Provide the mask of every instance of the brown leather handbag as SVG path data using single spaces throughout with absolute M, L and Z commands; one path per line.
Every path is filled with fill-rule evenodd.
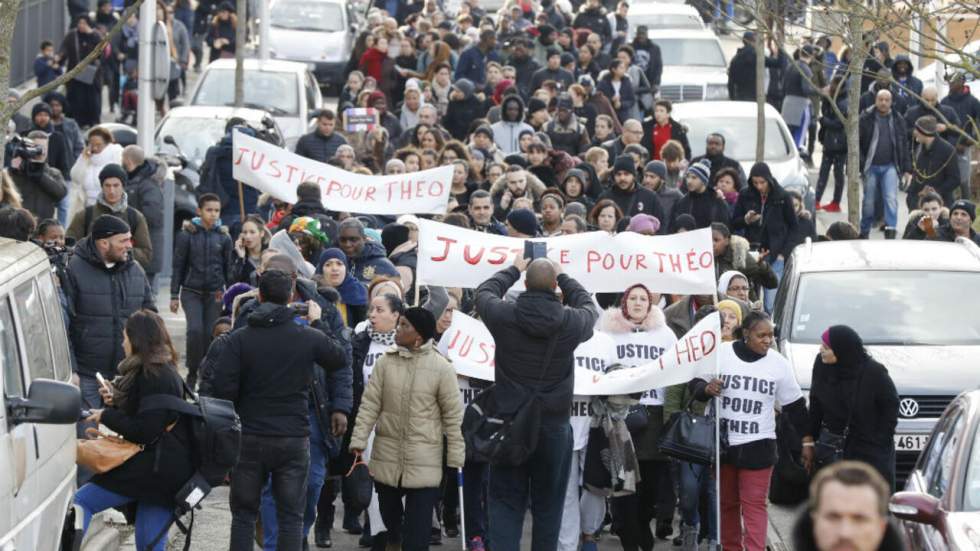
M 76 463 L 98 474 L 103 474 L 119 466 L 144 449 L 143 445 L 136 444 L 119 437 L 101 434 L 95 427 L 86 428 L 87 439 L 77 440 L 77 452 Z

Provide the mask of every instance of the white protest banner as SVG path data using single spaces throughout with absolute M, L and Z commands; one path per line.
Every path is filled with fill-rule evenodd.
M 704 318 L 655 361 L 637 367 L 621 369 L 606 373 L 595 372 L 581 367 L 575 369 L 574 394 L 578 396 L 631 394 L 687 382 L 696 377 L 710 377 L 717 372 L 718 349 L 721 342 L 720 317 L 716 312 Z M 494 379 L 494 359 L 495 345 L 492 336 L 483 323 L 458 311 L 454 311 L 451 325 L 439 342 L 439 349 L 451 362 L 459 375 L 490 381 Z
M 321 186 L 323 204 L 328 210 L 365 214 L 442 214 L 446 212 L 453 172 L 452 165 L 406 174 L 383 176 L 360 175 L 323 163 L 302 157 L 284 149 L 236 131 L 233 136 L 233 175 L 235 179 L 283 201 L 294 204 L 297 200 L 296 189 L 301 182 L 314 181 Z
M 711 229 L 702 229 L 669 236 L 646 236 L 630 232 L 613 235 L 603 232 L 596 232 L 529 240 L 546 242 L 548 250 L 548 257 L 561 265 L 563 271 L 584 286 L 590 292 L 621 292 L 632 283 L 643 283 L 656 292 L 682 294 L 713 294 L 716 289 Z M 474 288 L 498 271 L 511 265 L 518 254 L 523 254 L 525 240 L 474 231 L 427 220 L 419 220 L 418 274 L 421 284 Z

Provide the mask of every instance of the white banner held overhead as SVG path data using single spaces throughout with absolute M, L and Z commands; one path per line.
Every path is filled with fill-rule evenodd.
M 718 348 L 721 343 L 720 319 L 717 313 L 712 313 L 693 327 L 657 360 L 637 367 L 621 369 L 606 373 L 600 373 L 576 367 L 574 394 L 583 396 L 594 395 L 617 395 L 639 393 L 655 388 L 661 388 L 687 382 L 696 377 L 711 378 L 717 371 Z M 492 335 L 483 323 L 458 311 L 454 311 L 452 323 L 439 343 L 439 350 L 448 357 L 459 375 L 490 381 L 494 379 L 494 360 L 495 346 Z
M 406 174 L 383 176 L 360 175 L 323 163 L 302 157 L 284 149 L 236 131 L 233 136 L 233 178 L 288 203 L 297 202 L 296 189 L 301 182 L 314 181 L 321 186 L 323 204 L 329 210 L 365 214 L 445 214 L 448 202 L 453 173 L 452 165 Z
M 667 236 L 646 236 L 630 232 L 613 235 L 603 232 L 595 232 L 529 240 L 547 242 L 548 257 L 561 265 L 563 271 L 583 285 L 590 292 L 620 292 L 633 283 L 643 283 L 656 292 L 682 294 L 713 294 L 716 289 L 713 248 L 710 228 Z M 474 288 L 498 271 L 511 265 L 517 255 L 523 254 L 525 240 L 479 232 L 427 220 L 419 220 L 419 241 L 418 264 L 421 284 Z

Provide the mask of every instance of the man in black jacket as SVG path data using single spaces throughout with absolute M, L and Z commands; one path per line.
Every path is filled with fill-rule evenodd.
M 497 273 L 477 288 L 476 309 L 497 343 L 495 358 L 496 400 L 502 414 L 514 413 L 529 397 L 529 391 L 536 391 L 541 404 L 541 423 L 538 445 L 526 463 L 518 466 L 491 465 L 488 498 L 490 539 L 498 551 L 518 551 L 531 487 L 534 492 L 532 549 L 555 549 L 560 528 L 565 490 L 569 474 L 572 445 L 569 415 L 571 410 L 574 376 L 573 353 L 576 347 L 590 338 L 599 314 L 588 292 L 575 280 L 559 272 L 559 266 L 546 259 L 537 259 L 529 264 L 527 259 L 517 258 L 513 266 Z M 503 301 L 504 294 L 519 280 L 526 269 L 526 291 L 513 302 Z M 554 292 L 559 286 L 567 306 L 563 306 Z
M 233 516 L 230 549 L 251 551 L 262 489 L 271 474 L 278 521 L 277 549 L 297 549 L 301 547 L 310 453 L 309 395 L 314 379 L 314 363 L 329 373 L 347 368 L 347 357 L 341 342 L 318 329 L 322 323 L 320 306 L 313 300 L 306 302 L 307 314 L 301 317 L 288 304 L 294 293 L 295 281 L 291 274 L 278 270 L 267 270 L 262 273 L 259 282 L 259 305 L 248 317 L 248 326 L 234 332 L 226 344 L 214 374 L 213 389 L 216 397 L 232 400 L 241 418 L 243 435 L 241 458 L 232 476 L 230 502 Z
M 892 239 L 896 236 L 898 201 L 897 196 L 900 176 L 906 182 L 911 182 L 912 170 L 905 123 L 901 115 L 892 108 L 892 93 L 887 90 L 879 90 L 876 96 L 874 109 L 862 113 L 859 120 L 859 139 L 862 173 L 864 177 L 864 189 L 860 235 L 867 239 L 874 221 L 875 199 L 878 187 L 882 187 L 885 215 L 885 236 Z
M 623 155 L 615 160 L 613 171 L 614 185 L 609 188 L 599 197 L 598 201 L 609 199 L 616 203 L 625 216 L 629 217 L 642 213 L 656 217 L 664 228 L 663 222 L 666 218 L 664 210 L 656 193 L 641 186 L 637 185 L 635 165 L 631 156 Z
M 313 132 L 303 135 L 297 142 L 295 149 L 297 155 L 325 163 L 334 157 L 338 147 L 348 143 L 345 137 L 335 131 L 336 121 L 336 114 L 331 109 L 322 109 L 317 116 L 316 128 Z
M 734 159 L 725 156 L 725 151 L 726 141 L 724 135 L 714 132 L 707 135 L 706 142 L 705 154 L 692 159 L 691 164 L 696 163 L 704 159 L 710 160 L 710 181 L 714 182 L 715 176 L 722 168 L 730 168 L 734 170 L 738 173 L 741 187 L 746 184 L 746 177 L 743 169 L 740 163 Z
M 909 137 L 910 144 L 914 147 L 914 142 L 911 133 L 917 120 L 922 116 L 931 115 L 937 120 L 937 131 L 942 138 L 951 144 L 955 144 L 960 136 L 953 127 L 959 126 L 960 121 L 957 111 L 950 106 L 939 103 L 938 92 L 935 87 L 930 86 L 923 89 L 921 96 L 921 101 L 910 107 L 905 114 L 906 126 L 910 132 Z
M 167 175 L 167 164 L 157 159 L 146 159 L 144 150 L 139 145 L 129 145 L 123 149 L 121 162 L 128 176 L 125 188 L 129 205 L 142 213 L 145 219 L 154 253 L 147 269 L 147 276 L 152 288 L 156 289 L 156 275 L 163 269 L 164 233 L 164 201 L 162 187 Z
M 934 191 L 942 197 L 944 204 L 949 205 L 953 204 L 953 197 L 960 184 L 959 168 L 954 147 L 938 135 L 938 124 L 936 118 L 928 115 L 919 118 L 914 124 L 913 136 L 918 146 L 912 162 L 912 182 L 907 191 L 906 201 L 910 211 L 915 210 L 922 195 Z
M 743 43 L 731 60 L 728 71 L 728 83 L 729 99 L 733 101 L 756 101 L 756 64 L 755 33 L 747 30 L 742 37 Z M 765 68 L 772 68 L 778 66 L 778 60 L 766 56 L 765 61 Z

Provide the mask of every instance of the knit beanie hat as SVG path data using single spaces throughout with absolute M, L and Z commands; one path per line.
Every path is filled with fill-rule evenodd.
M 525 235 L 532 236 L 536 236 L 538 232 L 538 225 L 535 213 L 528 209 L 521 208 L 514 209 L 507 215 L 506 219 L 515 230 Z
M 532 97 L 528 103 L 528 114 L 532 114 L 538 111 L 547 109 L 547 104 L 539 98 Z
M 105 214 L 98 217 L 94 222 L 92 227 L 91 236 L 93 240 L 105 239 L 117 235 L 128 233 L 131 231 L 130 226 L 122 219 L 110 214 Z
M 645 172 L 655 174 L 662 179 L 666 179 L 667 173 L 667 169 L 666 165 L 663 161 L 659 160 L 655 160 L 647 163 L 645 167 Z
M 651 215 L 643 213 L 639 213 L 631 217 L 627 230 L 633 232 L 646 235 L 656 235 L 661 226 L 659 219 Z
M 677 216 L 672 229 L 672 233 L 678 233 L 679 230 L 692 231 L 697 229 L 697 221 L 689 214 L 685 213 Z
M 327 248 L 321 254 L 316 269 L 317 273 L 322 273 L 323 267 L 327 261 L 332 259 L 341 261 L 345 265 L 347 265 L 347 256 L 340 248 Z
M 112 163 L 105 166 L 99 173 L 99 179 L 100 185 L 105 182 L 106 179 L 111 178 L 118 178 L 124 187 L 128 184 L 128 177 L 126 171 L 118 164 Z
M 970 200 L 961 199 L 954 202 L 950 209 L 950 213 L 956 210 L 961 210 L 967 213 L 971 220 L 971 222 L 976 220 L 976 206 Z
M 916 130 L 927 136 L 935 136 L 937 132 L 937 121 L 935 117 L 928 115 L 917 118 L 914 124 Z
M 692 174 L 698 177 L 706 186 L 709 185 L 711 172 L 711 162 L 706 158 L 704 158 L 690 166 L 687 170 L 688 174 Z
M 415 329 L 426 342 L 433 338 L 436 328 L 436 320 L 431 312 L 421 307 L 412 307 L 405 310 L 402 315 Z
M 31 112 L 31 118 L 33 119 L 38 113 L 42 112 L 46 112 L 50 117 L 52 114 L 52 110 L 49 104 L 42 101 L 34 105 Z
M 633 158 L 628 155 L 621 155 L 616 158 L 613 169 L 614 176 L 617 172 L 624 171 L 629 172 L 635 176 L 635 164 Z
M 384 226 L 381 236 L 382 244 L 389 255 L 399 246 L 408 241 L 410 232 L 408 227 L 404 225 L 395 223 L 391 223 Z

